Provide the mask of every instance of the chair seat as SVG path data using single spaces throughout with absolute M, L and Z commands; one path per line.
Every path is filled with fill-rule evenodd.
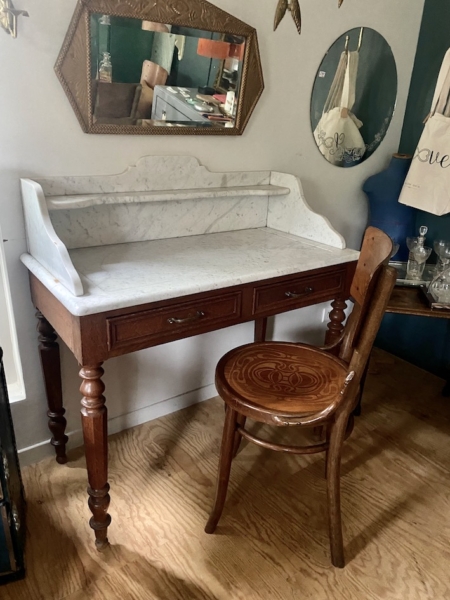
M 303 415 L 319 412 L 327 408 L 342 391 L 349 367 L 336 357 L 311 346 L 287 343 L 263 342 L 250 344 L 233 350 L 224 356 L 219 363 L 216 374 L 216 385 L 220 395 L 226 400 L 229 395 L 236 401 L 242 401 L 247 405 L 282 415 Z

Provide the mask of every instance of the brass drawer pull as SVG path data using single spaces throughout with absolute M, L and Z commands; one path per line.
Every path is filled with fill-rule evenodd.
M 304 291 L 300 293 L 296 292 L 291 292 L 289 291 L 285 293 L 285 296 L 289 298 L 293 298 L 293 299 L 302 297 L 306 294 L 310 294 L 314 292 L 314 288 L 307 286 L 304 290 Z
M 183 319 L 177 318 L 171 318 L 167 319 L 168 323 L 171 324 L 184 324 L 196 321 L 204 317 L 205 313 L 202 311 L 197 311 L 195 315 L 191 316 L 189 316 Z

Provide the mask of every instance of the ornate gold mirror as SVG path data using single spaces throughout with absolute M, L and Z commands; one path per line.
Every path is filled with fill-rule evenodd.
M 79 0 L 56 64 L 55 70 L 84 131 L 89 133 L 110 134 L 180 134 L 241 135 L 264 88 L 256 33 L 255 29 L 204 0 L 172 0 L 168 2 L 150 2 L 146 0 Z

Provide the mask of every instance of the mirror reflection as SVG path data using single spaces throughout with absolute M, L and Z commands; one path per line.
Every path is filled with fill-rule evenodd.
M 123 18 L 97 14 L 91 14 L 91 52 L 92 114 L 94 124 L 135 125 L 141 127 L 157 126 L 166 127 L 234 127 L 238 105 L 246 40 L 242 37 L 131 18 Z
M 383 36 L 371 28 L 356 28 L 346 32 L 330 47 L 318 70 L 312 94 L 311 109 L 311 125 L 315 141 L 320 152 L 331 164 L 342 167 L 352 167 L 368 159 L 377 149 L 385 137 L 394 113 L 397 95 L 397 73 L 395 61 L 391 48 Z

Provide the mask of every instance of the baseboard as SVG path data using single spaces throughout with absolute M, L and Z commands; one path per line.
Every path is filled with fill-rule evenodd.
M 132 412 L 108 420 L 108 433 L 113 434 L 160 417 L 177 411 L 200 402 L 207 400 L 217 395 L 214 384 L 209 385 L 157 403 Z M 19 457 L 21 466 L 30 465 L 50 456 L 54 456 L 54 451 L 48 439 L 34 445 L 19 450 Z M 83 445 L 82 429 L 78 429 L 67 433 L 69 439 L 68 448 L 72 449 Z

